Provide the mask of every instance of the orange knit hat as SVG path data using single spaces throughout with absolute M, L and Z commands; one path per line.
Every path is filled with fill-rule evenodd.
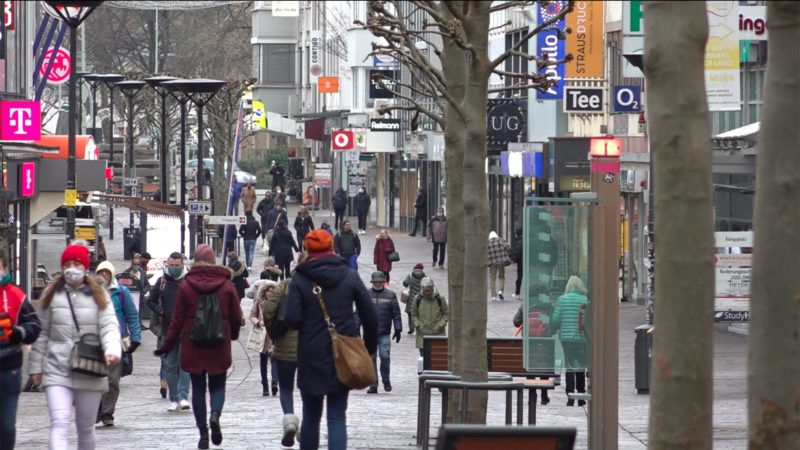
M 304 243 L 305 248 L 307 249 L 309 253 L 319 253 L 333 251 L 333 240 L 329 233 L 323 230 L 315 230 L 308 233 L 305 238 Z

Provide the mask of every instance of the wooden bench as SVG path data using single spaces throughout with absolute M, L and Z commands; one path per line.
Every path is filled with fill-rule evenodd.
M 577 432 L 575 428 L 516 426 L 511 427 L 455 424 L 444 424 L 440 429 L 437 441 L 436 450 L 479 450 L 492 449 L 515 450 L 573 450 Z

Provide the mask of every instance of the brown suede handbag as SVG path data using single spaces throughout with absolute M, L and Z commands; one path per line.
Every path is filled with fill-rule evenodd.
M 334 361 L 337 377 L 341 383 L 353 389 L 364 389 L 377 382 L 371 358 L 362 339 L 355 337 L 343 336 L 336 331 L 335 326 L 331 321 L 324 302 L 321 288 L 315 284 L 313 290 L 319 301 L 331 338 Z

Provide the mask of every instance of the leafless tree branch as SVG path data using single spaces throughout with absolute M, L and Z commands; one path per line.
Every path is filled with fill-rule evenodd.
M 535 27 L 510 48 L 489 63 L 491 68 L 496 68 L 512 55 L 511 51 L 519 51 L 526 42 L 543 30 L 563 19 L 567 14 L 573 10 L 574 6 L 574 0 L 568 0 L 566 7 L 561 10 L 560 12 L 550 19 L 543 22 Z

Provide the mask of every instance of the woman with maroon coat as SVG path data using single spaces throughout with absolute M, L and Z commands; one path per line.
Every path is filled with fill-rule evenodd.
M 393 242 L 386 229 L 381 229 L 376 239 L 374 250 L 374 263 L 377 267 L 377 270 L 383 272 L 387 283 L 389 282 L 389 275 L 392 268 L 392 263 L 388 258 L 388 254 L 395 251 L 395 247 Z
M 208 423 L 211 429 L 211 441 L 216 445 L 220 445 L 222 438 L 219 421 L 225 398 L 226 373 L 232 362 L 231 349 L 231 342 L 238 339 L 240 328 L 243 323 L 243 317 L 239 302 L 239 297 L 231 280 L 230 269 L 216 265 L 216 258 L 213 250 L 206 243 L 197 247 L 193 265 L 185 277 L 179 288 L 172 318 L 166 338 L 162 346 L 155 352 L 158 356 L 168 353 L 180 337 L 181 341 L 180 368 L 189 373 L 191 377 L 193 411 L 200 434 L 199 449 L 209 449 L 209 432 L 206 420 L 206 392 L 207 386 L 210 397 L 211 412 Z M 212 347 L 197 346 L 190 338 L 200 294 L 216 293 L 227 338 L 225 343 Z

